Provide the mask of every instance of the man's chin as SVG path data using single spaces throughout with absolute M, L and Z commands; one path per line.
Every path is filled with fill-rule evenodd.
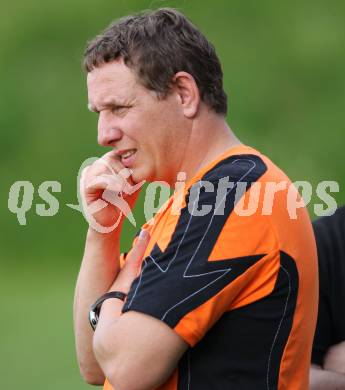
M 131 178 L 133 182 L 134 185 L 140 183 L 144 182 L 148 183 L 159 182 L 163 184 L 168 184 L 165 180 L 159 177 L 158 177 L 151 172 L 143 170 L 137 169 L 133 169 L 132 172 Z
M 141 181 L 150 182 L 149 175 L 145 174 L 146 173 L 139 170 L 141 169 L 133 169 L 130 178 L 131 184 L 135 185 L 136 184 L 143 182 Z

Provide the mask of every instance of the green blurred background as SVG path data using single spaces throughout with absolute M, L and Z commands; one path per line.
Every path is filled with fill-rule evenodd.
M 344 0 L 312 1 L 239 0 L 206 2 L 188 1 L 61 0 L 53 2 L 39 0 L 13 1 L 1 4 L 0 43 L 0 171 L 1 176 L 0 221 L 0 262 L 1 324 L 0 389 L 90 389 L 79 376 L 75 355 L 72 322 L 72 306 L 74 286 L 83 250 L 83 242 L 87 226 L 81 214 L 67 207 L 65 203 L 76 203 L 76 179 L 80 163 L 88 157 L 104 154 L 96 140 L 96 116 L 87 111 L 85 80 L 80 64 L 85 43 L 114 19 L 141 9 L 174 6 L 186 13 L 214 43 L 223 64 L 226 90 L 229 96 L 229 123 L 242 141 L 257 148 L 270 157 L 294 180 L 308 180 L 315 186 L 320 180 L 334 180 L 340 183 L 340 192 L 334 196 L 339 203 L 345 203 L 344 125 L 345 91 L 345 4 Z M 17 180 L 31 181 L 35 188 L 33 206 L 27 214 L 27 226 L 20 226 L 15 215 L 8 211 L 7 202 L 10 187 Z M 38 186 L 45 180 L 60 181 L 63 190 L 56 194 L 60 205 L 59 213 L 52 217 L 38 217 L 34 205 L 42 202 L 37 193 Z M 122 246 L 127 249 L 135 231 L 127 226 Z M 313 207 L 309 207 L 313 219 Z

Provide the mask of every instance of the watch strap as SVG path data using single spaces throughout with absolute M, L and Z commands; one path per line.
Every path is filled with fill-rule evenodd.
M 110 298 L 116 298 L 125 301 L 127 294 L 124 293 L 119 291 L 112 291 L 106 293 L 96 300 L 96 302 L 91 306 L 89 314 L 89 321 L 91 326 L 93 330 L 95 330 L 98 322 L 99 315 L 101 308 L 102 305 L 104 301 Z

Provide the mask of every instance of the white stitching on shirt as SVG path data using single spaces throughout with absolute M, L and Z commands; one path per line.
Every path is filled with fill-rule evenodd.
M 220 270 L 212 271 L 200 274 L 190 275 L 186 275 L 189 268 L 205 238 L 212 224 L 216 211 L 222 203 L 221 201 L 217 207 L 216 207 L 208 225 L 204 234 L 198 246 L 192 256 L 183 274 L 183 278 L 192 278 L 211 274 L 216 273 L 223 273 L 221 275 L 197 291 L 194 292 L 185 298 L 168 309 L 162 317 L 161 320 L 163 320 L 170 311 L 201 291 L 213 284 L 223 277 L 229 272 L 231 271 L 231 268 Z M 222 201 L 227 197 L 230 192 L 236 188 L 237 184 L 245 178 L 256 167 L 256 163 L 251 160 L 247 160 L 254 164 L 236 183 L 233 187 L 229 189 L 222 199 Z M 177 256 L 178 250 L 185 236 L 191 221 L 193 213 L 191 213 L 189 221 L 187 227 L 176 251 L 174 258 Z M 193 205 L 193 211 L 196 204 L 197 198 Z M 244 160 L 237 159 L 233 163 Z M 153 261 L 157 264 L 151 256 L 150 256 Z
M 164 314 L 161 319 L 162 321 L 170 311 L 201 291 L 208 287 L 212 284 L 216 282 L 223 277 L 229 272 L 231 271 L 231 268 L 227 268 L 225 269 L 212 271 L 200 274 L 191 275 L 187 275 L 187 272 L 199 249 L 203 242 L 210 228 L 214 218 L 215 213 L 222 203 L 223 200 L 236 188 L 238 183 L 240 182 L 252 172 L 256 167 L 256 162 L 252 160 L 248 159 L 237 159 L 232 162 L 233 164 L 239 161 L 248 161 L 253 164 L 248 170 L 227 192 L 214 210 L 213 214 L 208 225 L 204 234 L 199 244 L 187 265 L 185 270 L 183 274 L 183 278 L 191 278 L 208 275 L 215 273 L 223 273 L 221 275 L 197 291 L 194 292 L 185 298 L 168 309 Z M 196 199 L 193 204 L 193 211 L 190 216 L 186 228 L 180 241 L 178 245 L 175 253 L 173 257 L 170 261 L 164 270 L 158 263 L 152 256 L 148 256 L 162 273 L 166 273 L 176 258 L 189 228 L 194 212 L 198 199 Z M 145 268 L 147 264 L 145 261 L 135 292 L 130 302 L 127 306 L 129 308 L 133 301 L 138 289 L 142 279 L 141 277 Z M 202 187 L 200 182 L 199 187 L 200 189 Z
M 141 270 L 140 275 L 138 283 L 134 293 L 132 297 L 132 298 L 128 304 L 128 308 L 132 303 L 133 301 L 135 296 L 136 296 L 139 285 L 140 285 L 143 273 L 143 271 L 147 264 L 147 261 L 145 260 L 143 261 L 142 272 Z
M 191 377 L 190 362 L 190 350 L 188 350 L 187 356 L 188 372 L 188 386 L 187 390 L 190 390 Z

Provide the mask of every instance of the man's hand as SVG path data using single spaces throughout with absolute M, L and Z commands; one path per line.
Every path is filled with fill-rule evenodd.
M 345 341 L 342 342 L 335 345 L 334 345 L 327 350 L 324 361 L 324 369 L 327 370 L 339 373 L 345 375 Z
M 133 247 L 126 257 L 125 265 L 121 270 L 117 276 L 109 291 L 120 291 L 128 294 L 131 286 L 134 280 L 139 274 L 142 261 L 145 251 L 150 239 L 150 236 L 147 230 L 142 229 Z
M 328 348 L 324 361 L 323 367 L 312 365 L 310 372 L 310 390 L 341 390 L 345 389 L 345 341 Z
M 85 168 L 82 173 L 80 183 L 80 190 L 83 202 L 84 211 L 91 226 L 97 231 L 106 228 L 116 227 L 123 221 L 124 217 L 128 216 L 133 208 L 139 193 L 138 189 L 142 186 L 143 183 L 134 186 L 130 178 L 131 172 L 121 164 L 119 159 L 113 151 L 107 153 L 91 165 Z
M 310 390 L 341 390 L 345 389 L 345 376 L 335 372 L 325 370 L 321 367 L 317 365 L 312 364 L 310 370 Z

